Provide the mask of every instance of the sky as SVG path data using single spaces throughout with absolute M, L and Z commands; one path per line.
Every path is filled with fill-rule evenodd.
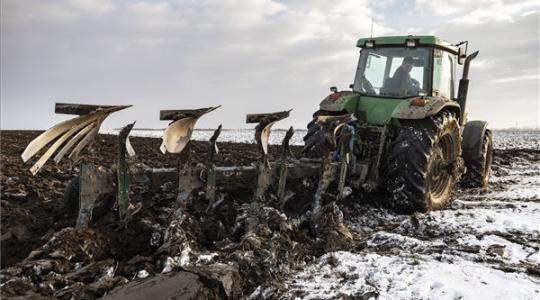
M 276 127 L 304 128 L 332 85 L 344 90 L 353 82 L 359 51 L 355 46 L 358 38 L 369 36 L 373 19 L 373 36 L 417 34 L 433 34 L 452 42 L 469 40 L 469 53 L 477 49 L 481 52 L 471 65 L 468 106 L 469 120 L 486 119 L 493 128 L 540 127 L 540 64 L 539 17 L 540 5 L 538 1 L 470 0 L 333 0 L 180 0 L 172 1 L 150 0 L 131 1 L 123 0 L 1 0 L 1 77 L 0 82 L 1 112 L 0 128 L 5 129 L 45 129 L 71 116 L 54 114 L 54 102 L 63 102 L 117 105 L 132 104 L 131 108 L 111 115 L 103 124 L 103 128 L 117 128 L 136 120 L 138 128 L 165 128 L 168 122 L 159 120 L 159 109 L 184 109 L 223 105 L 219 109 L 201 118 L 197 128 L 214 128 L 221 124 L 226 128 L 252 128 L 252 124 L 245 124 L 245 114 L 278 111 L 292 109 L 291 117 L 278 123 Z

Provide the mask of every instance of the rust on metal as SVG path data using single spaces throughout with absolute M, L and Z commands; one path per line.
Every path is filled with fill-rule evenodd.
M 196 109 L 176 110 L 161 110 L 160 113 L 160 120 L 170 120 L 175 121 L 177 120 L 186 118 L 191 117 L 197 118 L 218 108 L 222 106 L 220 104 L 219 106 Z
M 84 104 L 62 103 L 55 103 L 55 113 L 60 114 L 83 115 L 87 115 L 95 112 L 99 110 L 108 110 L 114 108 L 118 108 L 119 110 L 131 107 L 131 105 L 120 106 L 106 105 L 94 105 Z
M 88 164 L 82 164 L 80 171 L 79 209 L 76 225 L 78 227 L 88 227 L 92 217 L 92 211 L 97 200 L 101 197 L 109 193 L 114 193 L 114 187 L 111 176 L 104 168 Z
M 290 113 L 293 109 L 289 109 L 291 110 L 272 113 L 247 114 L 246 119 L 246 123 L 262 123 L 266 124 L 284 119 L 285 118 L 289 117 Z

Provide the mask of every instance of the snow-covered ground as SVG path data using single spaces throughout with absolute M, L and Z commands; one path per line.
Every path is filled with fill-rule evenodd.
M 505 165 L 503 161 L 498 161 L 491 179 L 491 186 L 488 191 L 470 190 L 459 190 L 455 196 L 455 201 L 446 209 L 426 214 L 418 214 L 411 216 L 399 216 L 377 208 L 362 208 L 362 213 L 348 218 L 349 226 L 364 239 L 364 246 L 357 251 L 343 251 L 326 254 L 290 277 L 287 283 L 291 291 L 286 298 L 319 299 L 488 299 L 540 299 L 540 183 L 540 162 L 537 155 L 527 160 L 528 153 L 521 153 L 519 158 L 513 157 L 511 163 Z M 525 135 L 516 135 L 512 133 L 497 143 L 505 148 L 531 148 L 531 142 L 539 140 Z M 496 137 L 505 136 L 499 132 Z M 517 146 L 512 146 L 517 139 Z
M 536 130 L 494 130 L 494 147 L 500 149 L 514 148 L 531 149 L 540 149 L 540 131 Z M 231 142 L 254 143 L 254 130 L 250 129 L 223 129 L 218 141 Z M 136 136 L 161 138 L 164 130 L 154 129 L 149 129 L 145 130 L 136 128 L 132 130 L 131 135 Z M 208 141 L 213 134 L 213 130 L 207 130 L 195 129 L 193 135 L 192 139 L 200 141 Z M 280 144 L 287 130 L 279 129 L 274 129 L 270 136 L 270 144 Z M 295 129 L 295 133 L 290 142 L 293 145 L 303 145 L 303 137 L 306 133 L 306 129 Z M 119 130 L 111 130 L 103 129 L 100 133 L 111 133 L 116 134 Z
M 500 149 L 540 149 L 540 130 L 495 130 L 493 133 L 494 144 L 495 148 Z
M 538 295 L 538 284 L 522 273 L 506 273 L 487 266 L 454 256 L 445 257 L 443 254 L 440 259 L 434 259 L 430 256 L 424 255 L 381 255 L 374 253 L 354 253 L 341 251 L 327 254 L 323 256 L 315 263 L 296 275 L 290 282 L 293 293 L 300 298 L 307 299 L 332 299 L 350 297 L 347 299 L 368 299 L 372 297 L 380 299 L 535 299 Z
M 218 139 L 218 142 L 227 142 L 250 143 L 255 143 L 254 130 L 250 129 L 223 129 Z M 130 135 L 134 136 L 162 138 L 163 130 L 147 130 L 133 129 Z M 192 136 L 192 140 L 203 141 L 208 141 L 213 134 L 213 130 L 205 130 L 195 129 Z M 287 130 L 276 129 L 271 132 L 269 144 L 281 144 Z M 306 130 L 296 130 L 290 142 L 291 145 L 303 145 L 302 137 L 306 134 Z M 105 130 L 101 130 L 101 133 L 106 133 L 117 134 L 119 130 Z

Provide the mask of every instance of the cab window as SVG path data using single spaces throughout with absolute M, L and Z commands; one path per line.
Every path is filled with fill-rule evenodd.
M 455 62 L 454 55 L 439 49 L 435 49 L 434 54 L 434 61 L 433 84 L 433 96 L 437 96 L 444 97 L 450 99 L 454 99 L 454 84 Z

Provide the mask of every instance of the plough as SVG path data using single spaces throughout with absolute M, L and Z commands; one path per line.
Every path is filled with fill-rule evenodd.
M 349 154 L 354 136 L 353 129 L 345 123 L 351 121 L 351 116 L 322 116 L 316 121 L 325 129 L 328 146 L 328 150 L 323 159 L 295 158 L 289 146 L 294 130 L 291 126 L 282 140 L 280 155 L 277 159 L 271 161 L 269 153 L 269 137 L 274 124 L 288 117 L 291 110 L 272 113 L 250 114 L 246 115 L 246 123 L 255 124 L 255 136 L 259 157 L 255 164 L 244 166 L 216 166 L 216 159 L 219 154 L 218 140 L 222 129 L 221 125 L 215 130 L 209 141 L 209 159 L 203 163 L 195 162 L 190 155 L 189 144 L 198 119 L 221 106 L 186 110 L 160 110 L 160 120 L 172 121 L 164 131 L 160 149 L 164 154 L 169 153 L 178 157 L 178 166 L 170 168 L 149 168 L 137 171 L 143 174 L 132 174 L 127 158 L 134 156 L 135 152 L 129 141 L 129 134 L 135 123 L 128 124 L 118 132 L 118 152 L 116 164 L 116 180 L 112 177 L 112 172 L 103 166 L 96 166 L 90 163 L 81 163 L 79 175 L 79 214 L 76 226 L 88 226 L 91 218 L 91 212 L 96 200 L 104 194 L 116 191 L 117 205 L 120 219 L 125 219 L 130 205 L 129 191 L 132 177 L 147 176 L 151 185 L 161 185 L 168 178 L 177 178 L 178 186 L 177 204 L 184 208 L 195 190 L 202 191 L 209 203 L 208 210 L 212 209 L 223 200 L 226 192 L 233 192 L 237 182 L 242 182 L 249 186 L 253 186 L 253 201 L 260 203 L 274 197 L 282 204 L 287 200 L 287 182 L 291 180 L 321 176 L 314 196 L 313 209 L 317 210 L 320 206 L 322 195 L 327 192 L 330 183 L 335 181 L 337 185 L 336 198 L 342 198 L 349 159 Z M 81 151 L 92 144 L 104 119 L 112 113 L 130 106 L 96 106 L 90 105 L 57 103 L 55 112 L 60 113 L 78 114 L 79 117 L 60 123 L 41 134 L 28 145 L 22 156 L 23 160 L 27 161 L 41 150 L 45 151 L 31 169 L 32 174 L 36 174 L 48 159 L 61 147 L 55 158 L 56 164 L 72 148 L 69 158 L 75 163 L 79 161 Z M 336 140 L 337 132 L 341 133 L 340 138 Z M 339 148 L 339 152 L 333 151 Z

